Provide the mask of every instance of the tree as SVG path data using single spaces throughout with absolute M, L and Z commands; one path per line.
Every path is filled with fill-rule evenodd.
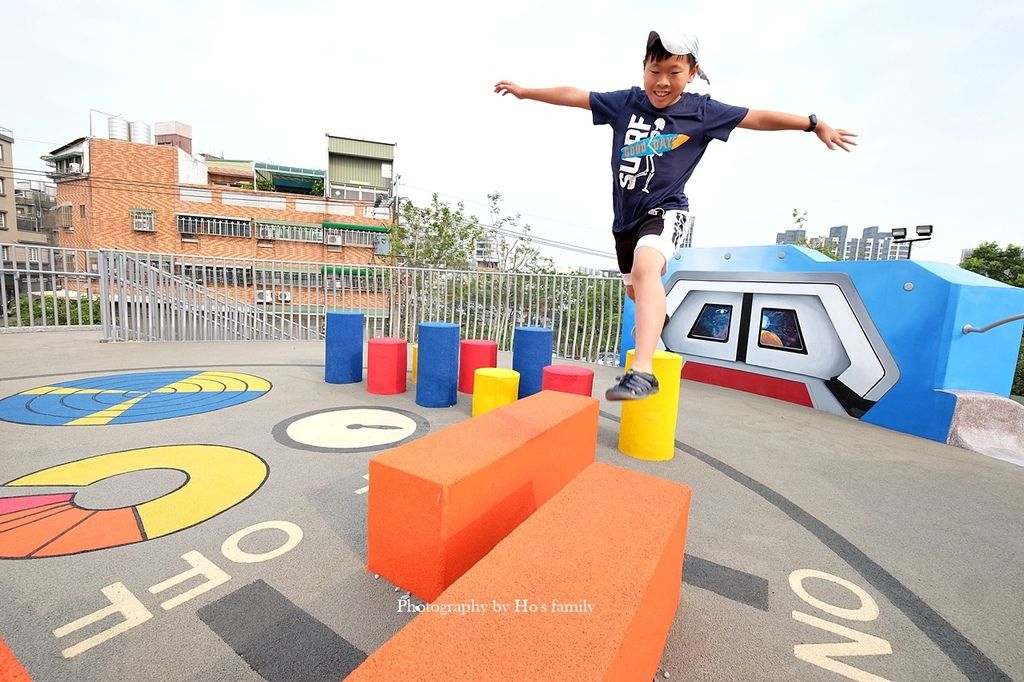
M 445 202 L 440 201 L 438 193 L 433 193 L 431 205 L 420 209 L 409 201 L 403 203 L 399 223 L 392 228 L 392 251 L 396 257 L 405 259 L 405 264 L 411 267 L 457 269 L 467 267 L 473 257 L 477 242 L 482 236 L 483 232 L 475 216 L 466 216 L 463 202 L 459 202 L 454 209 Z
M 794 220 L 797 230 L 804 229 L 807 220 L 807 211 L 799 211 L 799 209 L 794 208 L 792 211 L 792 216 Z
M 995 242 L 984 242 L 979 245 L 961 262 L 960 267 L 1004 283 L 1019 287 L 1024 287 L 1024 248 L 1010 243 L 1005 249 L 1000 249 Z M 1017 395 L 1024 395 L 1024 338 L 1022 338 L 1022 345 L 1018 359 L 1012 392 Z
M 324 183 L 323 179 L 317 178 L 313 183 L 309 194 L 313 196 L 324 197 Z
M 1024 287 L 1024 249 L 1020 246 L 1010 244 L 1003 250 L 994 242 L 983 242 L 974 249 L 968 257 L 961 262 L 960 267 L 1004 283 L 1019 287 Z
M 834 260 L 840 260 L 838 253 L 833 247 L 830 239 L 823 237 L 810 239 L 804 238 L 797 240 L 796 244 L 815 250 L 816 250 Z M 807 220 L 807 212 L 794 208 L 792 214 L 797 230 L 804 230 Z
M 529 224 L 520 225 L 521 213 L 513 216 L 501 216 L 501 195 L 497 192 L 487 195 L 490 202 L 490 216 L 498 251 L 498 269 L 505 272 L 521 272 L 532 273 L 553 272 L 554 266 L 552 259 L 544 256 L 534 247 L 530 236 L 531 228 Z M 514 237 L 506 236 L 503 232 L 516 233 Z
M 800 239 L 795 243 L 820 252 L 833 260 L 840 260 L 837 252 L 828 239 L 821 237 L 822 238 Z

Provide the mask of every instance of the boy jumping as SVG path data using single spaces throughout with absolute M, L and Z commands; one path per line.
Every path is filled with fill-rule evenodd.
M 855 133 L 832 128 L 814 115 L 806 116 L 731 106 L 702 95 L 683 92 L 696 76 L 709 82 L 698 61 L 698 38 L 692 35 L 650 31 L 644 63 L 643 87 L 605 93 L 589 92 L 572 87 L 525 88 L 505 79 L 496 83 L 494 92 L 546 103 L 592 110 L 594 125 L 609 124 L 613 129 L 612 158 L 614 233 L 617 259 L 628 295 L 636 303 L 635 349 L 632 368 L 605 394 L 608 400 L 638 400 L 657 393 L 660 387 L 652 371 L 653 358 L 666 316 L 666 297 L 661 279 L 692 219 L 684 187 L 712 138 L 726 141 L 735 127 L 757 130 L 801 130 L 814 133 L 831 151 L 838 147 L 849 152 Z

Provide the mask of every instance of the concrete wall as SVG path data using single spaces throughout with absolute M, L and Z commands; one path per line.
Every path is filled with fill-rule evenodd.
M 15 193 L 15 185 L 13 169 L 14 165 L 13 156 L 13 138 L 0 133 L 0 148 L 2 155 L 0 162 L 0 178 L 3 178 L 4 191 L 0 198 L 0 212 L 5 212 L 5 229 L 0 230 L 0 241 L 16 242 L 17 223 Z

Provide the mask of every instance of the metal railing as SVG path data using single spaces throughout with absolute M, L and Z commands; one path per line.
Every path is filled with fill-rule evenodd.
M 197 272 L 175 263 L 174 257 L 159 254 L 144 258 L 129 253 L 101 251 L 99 263 L 104 338 L 111 341 L 220 340 L 282 339 L 289 340 L 317 338 L 317 333 L 286 317 L 262 310 L 234 296 L 224 287 L 198 285 L 193 279 L 174 272 Z
M 502 350 L 511 350 L 514 328 L 522 325 L 552 328 L 555 354 L 563 358 L 617 364 L 624 291 L 619 278 L 458 270 L 433 270 L 395 266 L 275 261 L 119 251 L 89 251 L 0 244 L 5 252 L 0 267 L 4 326 L 57 327 L 82 324 L 101 325 L 105 341 L 262 340 L 323 339 L 327 311 L 344 310 L 364 312 L 367 336 L 398 336 L 414 343 L 420 322 L 431 321 L 458 323 L 464 338 L 494 339 Z
M 101 310 L 99 294 L 98 252 L 69 249 L 60 249 L 43 245 L 0 244 L 0 300 L 2 304 L 2 316 L 0 322 L 3 328 L 20 327 L 34 327 L 53 328 L 101 324 Z
M 984 333 L 1004 324 L 1024 319 L 1024 314 L 1019 314 L 1001 319 L 979 328 L 975 327 L 970 324 L 966 324 L 962 329 L 963 334 L 976 333 Z

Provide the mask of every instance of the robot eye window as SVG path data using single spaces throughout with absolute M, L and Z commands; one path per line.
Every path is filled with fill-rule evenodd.
M 758 343 L 758 347 L 803 353 L 807 353 L 795 310 L 782 309 L 762 308 L 761 313 L 761 325 Z
M 733 306 L 726 304 L 705 303 L 702 308 L 693 326 L 688 334 L 688 338 L 707 340 L 724 343 L 728 342 Z

